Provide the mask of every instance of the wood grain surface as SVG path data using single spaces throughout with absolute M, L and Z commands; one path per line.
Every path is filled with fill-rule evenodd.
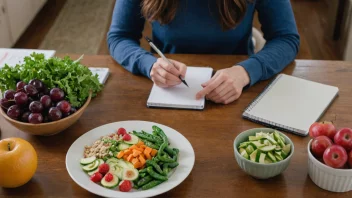
M 6 122 L 3 117 L 0 118 L 1 138 L 18 137 L 28 140 L 34 147 L 38 154 L 38 169 L 32 180 L 23 186 L 15 189 L 8 189 L 0 188 L 0 197 L 97 197 L 76 184 L 67 173 L 65 166 L 65 156 L 68 149 L 73 142 L 84 133 L 101 125 L 113 122 L 127 120 L 141 120 L 157 122 L 173 128 L 182 133 L 191 143 L 194 149 L 196 158 L 194 169 L 185 181 L 172 190 L 158 197 L 262 197 L 352 197 L 352 192 L 344 193 L 332 193 L 319 188 L 311 180 L 308 175 L 307 156 L 306 147 L 310 137 L 300 137 L 292 134 L 286 133 L 295 144 L 295 152 L 288 169 L 280 175 L 268 180 L 258 180 L 249 176 L 239 168 L 234 158 L 233 141 L 237 134 L 245 130 L 262 126 L 243 119 L 241 115 L 246 106 L 262 91 L 269 81 L 263 81 L 244 91 L 240 99 L 230 105 L 223 105 L 207 102 L 205 111 L 155 109 L 146 108 L 146 102 L 153 83 L 147 78 L 133 75 L 120 66 L 109 56 L 85 56 L 83 62 L 86 66 L 109 67 L 111 72 L 104 89 L 97 97 L 93 99 L 79 121 L 65 131 L 57 135 L 48 137 L 32 136 L 19 131 Z M 333 61 L 296 60 L 285 69 L 283 73 L 314 81 L 340 87 L 339 95 L 322 118 L 322 120 L 333 120 L 338 127 L 352 127 L 352 89 L 351 85 L 352 63 Z M 216 69 L 228 67 L 246 58 L 245 56 L 193 55 L 166 55 L 169 57 L 193 66 L 210 66 Z M 72 55 L 72 59 L 80 56 Z

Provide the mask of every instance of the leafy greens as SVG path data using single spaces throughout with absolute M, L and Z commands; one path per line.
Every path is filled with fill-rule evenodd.
M 80 63 L 80 59 L 74 61 L 67 56 L 62 59 L 57 57 L 53 57 L 45 60 L 44 54 L 34 53 L 24 58 L 24 63 L 11 67 L 6 64 L 0 71 L 0 89 L 3 93 L 6 90 L 11 89 L 16 90 L 16 83 L 19 81 L 23 81 L 27 83 L 32 79 L 38 79 L 44 82 L 45 85 L 50 89 L 56 87 L 58 87 L 65 92 L 65 98 L 75 107 L 81 107 L 85 102 L 91 90 L 93 98 L 102 88 L 102 84 L 100 84 L 97 75 L 94 76 L 88 68 Z

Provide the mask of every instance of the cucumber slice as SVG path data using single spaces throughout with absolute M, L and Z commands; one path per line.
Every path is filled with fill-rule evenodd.
M 89 170 L 88 175 L 90 175 L 90 176 L 97 172 L 99 172 L 99 168 L 94 169 L 96 170 L 90 171 Z M 99 163 L 98 167 L 105 162 L 101 159 L 98 159 Z
M 250 142 L 243 142 L 242 144 L 241 142 L 239 148 L 246 148 Z
M 283 149 L 279 146 L 276 146 L 275 151 L 281 151 Z
M 276 145 L 277 143 L 278 145 L 277 141 L 275 141 L 273 137 L 271 137 L 272 134 L 268 135 L 267 134 L 265 138 L 269 141 L 271 141 L 269 142 Z
M 277 161 L 274 155 L 270 152 L 268 152 L 267 155 L 269 159 L 273 162 L 276 162 Z
M 252 142 L 252 144 L 253 145 L 257 148 L 260 148 L 265 146 L 267 145 L 263 144 L 259 141 L 256 141 Z
M 104 177 L 101 181 L 101 183 L 104 187 L 109 188 L 111 189 L 116 187 L 118 185 L 119 181 L 119 179 L 116 175 L 112 174 L 113 176 L 113 178 L 110 182 L 106 181 L 105 176 L 106 178 L 106 174 Z
M 137 179 L 139 175 L 139 173 L 137 169 L 125 168 L 123 171 L 122 176 L 123 180 L 128 180 L 132 181 Z
M 266 146 L 272 145 L 269 140 L 265 139 L 264 141 L 264 145 L 268 145 Z
M 257 152 L 255 161 L 258 162 L 259 162 L 260 156 L 262 152 L 263 151 L 259 150 Z
M 280 134 L 276 131 L 274 131 L 274 139 L 277 141 L 281 140 Z
M 275 159 L 276 157 L 277 161 L 282 161 L 284 159 L 280 156 L 282 155 L 275 154 Z
M 282 136 L 280 136 L 280 137 L 284 144 L 285 142 L 286 144 L 286 141 L 284 137 Z
M 249 136 L 249 141 L 254 141 L 259 140 L 264 138 L 266 137 L 259 135 L 261 136 Z
M 252 145 L 248 145 L 246 149 L 247 153 L 250 154 L 255 150 Z
M 242 152 L 241 150 L 240 155 L 247 159 L 249 159 L 249 156 L 245 149 L 242 148 Z
M 82 167 L 83 170 L 87 172 L 93 171 L 94 170 L 98 168 L 99 164 L 99 160 L 96 160 L 92 163 Z
M 110 168 L 109 172 L 115 175 L 120 179 L 122 179 L 122 176 L 123 168 L 119 166 L 115 165 L 114 166 L 110 166 Z
M 243 148 L 239 148 L 239 153 L 242 153 L 243 151 L 247 151 Z
M 282 148 L 286 146 L 285 145 L 283 141 L 282 142 L 281 137 L 278 142 L 278 143 Z
M 284 159 L 289 155 L 284 151 L 282 150 L 281 153 L 282 158 Z
M 131 140 L 127 141 L 123 141 L 127 144 L 137 144 L 139 142 L 139 138 L 136 136 L 132 134 L 128 134 L 131 136 Z
M 88 175 L 91 176 L 95 173 L 99 172 L 99 169 L 98 168 L 92 171 L 88 172 Z
M 80 162 L 82 165 L 87 165 L 93 163 L 96 159 L 96 157 L 95 156 L 91 156 L 93 157 L 83 158 L 81 159 Z
M 250 154 L 250 160 L 254 162 L 256 161 L 256 157 L 258 150 L 256 150 Z
M 277 147 L 274 145 L 270 145 L 272 146 L 267 146 L 260 148 L 258 148 L 262 151 L 267 152 L 272 151 Z
M 123 160 L 118 160 L 116 164 L 118 166 L 122 168 L 130 168 L 129 164 L 128 166 L 127 163 Z
M 261 153 L 259 159 L 259 163 L 265 164 L 266 153 L 265 155 L 265 153 Z
M 288 155 L 290 153 L 291 149 L 291 144 L 288 144 L 284 146 L 282 150 Z
M 120 143 L 119 144 L 117 148 L 120 152 L 121 151 L 129 148 L 130 146 L 130 145 L 122 142 Z
M 125 161 L 124 161 L 127 165 L 128 167 L 134 169 L 134 165 L 132 163 Z
M 252 142 L 251 141 L 249 145 L 251 145 L 255 151 L 257 148 L 257 146 Z

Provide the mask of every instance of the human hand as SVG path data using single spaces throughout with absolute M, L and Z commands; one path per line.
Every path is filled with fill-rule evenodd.
M 249 84 L 250 80 L 249 76 L 245 69 L 241 66 L 235 66 L 233 67 L 224 69 L 217 71 L 215 75 L 207 82 L 202 84 L 203 89 L 197 93 L 196 98 L 199 99 L 205 96 L 207 99 L 211 100 L 216 103 L 228 104 L 239 98 L 242 92 L 243 87 Z
M 185 78 L 187 68 L 186 65 L 180 62 L 170 59 L 169 58 L 170 62 L 174 65 L 169 64 L 168 62 L 161 58 L 157 58 L 157 62 L 154 63 L 152 68 L 150 74 L 152 80 L 157 86 L 162 87 L 171 87 L 179 84 L 182 82 L 179 78 L 180 74 L 182 78 Z

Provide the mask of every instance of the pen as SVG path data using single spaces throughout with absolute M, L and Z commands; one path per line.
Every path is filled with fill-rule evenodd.
M 149 44 L 159 55 L 160 56 L 167 62 L 171 65 L 173 65 L 175 67 L 173 63 L 165 57 L 165 56 L 153 43 L 151 39 L 150 39 L 146 36 L 145 38 Z M 188 87 L 189 87 L 185 80 L 183 79 L 182 78 L 180 74 L 179 76 L 178 76 L 181 81 Z

